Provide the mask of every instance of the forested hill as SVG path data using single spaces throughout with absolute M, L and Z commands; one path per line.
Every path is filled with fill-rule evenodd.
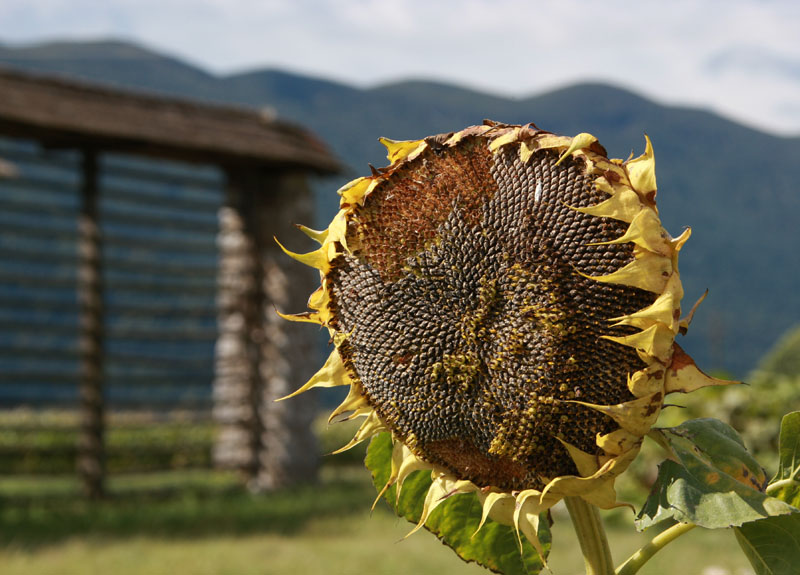
M 782 333 L 800 321 L 800 254 L 800 138 L 786 138 L 755 131 L 703 110 L 663 106 L 624 90 L 597 83 L 576 85 L 523 99 L 509 99 L 441 83 L 409 81 L 365 89 L 276 70 L 261 70 L 219 77 L 188 64 L 133 45 L 117 42 L 57 43 L 21 48 L 0 47 L 0 66 L 55 73 L 132 88 L 192 98 L 273 109 L 281 117 L 306 125 L 327 141 L 353 171 L 339 179 L 320 183 L 319 224 L 333 215 L 338 199 L 333 191 L 346 180 L 368 172 L 367 164 L 386 164 L 378 136 L 407 139 L 456 130 L 487 118 L 514 123 L 534 122 L 541 128 L 568 135 L 586 131 L 595 134 L 613 156 L 627 158 L 631 151 L 642 153 L 646 132 L 654 143 L 658 166 L 659 208 L 667 229 L 677 236 L 685 226 L 693 227 L 693 236 L 680 258 L 688 306 L 708 287 L 711 293 L 698 312 L 688 338 L 681 342 L 704 366 L 744 375 Z

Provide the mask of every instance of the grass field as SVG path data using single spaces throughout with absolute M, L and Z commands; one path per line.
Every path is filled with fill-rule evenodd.
M 235 478 L 225 473 L 191 472 L 121 477 L 110 482 L 111 499 L 92 506 L 77 497 L 77 486 L 71 478 L 20 478 L 0 480 L 0 572 L 4 575 L 30 574 L 123 575 L 158 574 L 301 575 L 323 573 L 330 575 L 412 573 L 416 575 L 478 574 L 487 572 L 474 565 L 465 565 L 428 533 L 418 533 L 402 541 L 411 524 L 396 518 L 381 504 L 370 517 L 369 509 L 374 493 L 366 470 L 352 467 L 325 468 L 321 485 L 301 487 L 278 493 L 257 495 L 235 488 Z M 730 532 L 693 532 L 662 552 L 641 573 L 645 575 L 742 575 L 750 572 Z M 557 575 L 581 573 L 582 560 L 567 517 L 557 508 L 550 568 Z M 628 528 L 619 515 L 610 522 L 610 539 L 619 561 L 648 539 Z
M 412 525 L 393 516 L 382 503 L 371 516 L 369 510 L 375 495 L 368 473 L 359 463 L 364 453 L 361 447 L 341 456 L 325 458 L 319 485 L 301 486 L 275 493 L 253 494 L 241 488 L 235 474 L 206 470 L 173 469 L 169 472 L 109 475 L 107 500 L 91 503 L 81 498 L 79 481 L 73 474 L 0 475 L 0 575 L 174 575 L 357 575 L 444 575 L 489 573 L 478 566 L 463 563 L 434 537 L 423 531 L 403 540 Z M 641 573 L 645 575 L 744 575 L 752 572 L 729 531 L 705 532 L 695 530 L 656 556 Z M 582 558 L 567 516 L 558 506 L 554 511 L 553 546 L 549 564 L 554 575 L 582 574 Z M 618 511 L 608 516 L 609 536 L 618 563 L 650 538 L 632 530 L 630 513 Z M 38 420 L 29 424 L 27 414 L 13 413 L 0 420 L 0 424 L 9 424 L 0 436 L 0 445 L 37 447 L 65 441 L 54 430 L 30 431 L 25 437 L 12 437 L 8 429 L 29 425 L 38 430 Z M 184 437 L 173 424 L 147 421 L 145 440 L 158 442 L 162 447 L 180 444 Z M 329 452 L 344 444 L 354 431 L 343 424 L 328 428 L 322 420 L 317 428 L 323 450 Z M 188 422 L 191 437 L 210 443 L 208 423 Z M 620 482 L 623 499 L 640 500 L 641 486 Z M 59 414 L 48 414 L 44 422 L 68 430 L 75 423 Z M 120 446 L 128 442 L 129 431 L 122 429 L 114 438 Z M 142 442 L 142 437 L 130 435 L 130 441 Z M 136 420 L 122 422 L 141 428 Z

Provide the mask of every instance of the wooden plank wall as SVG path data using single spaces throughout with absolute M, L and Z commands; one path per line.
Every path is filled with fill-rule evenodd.
M 99 361 L 106 410 L 114 412 L 145 409 L 169 417 L 171 412 L 192 413 L 191 419 L 210 418 L 216 320 L 217 218 L 223 197 L 224 175 L 217 169 L 108 154 L 84 154 L 79 151 L 44 150 L 34 142 L 0 139 L 0 157 L 13 166 L 17 176 L 0 180 L 0 409 L 24 406 L 77 409 L 81 403 L 80 382 L 88 364 Z M 94 204 L 87 206 L 85 173 L 96 173 Z M 78 297 L 79 285 L 99 299 L 93 304 Z M 91 336 L 97 328 L 104 336 L 101 349 Z M 87 217 L 95 214 L 99 229 L 87 228 Z M 102 248 L 95 254 L 91 243 L 102 240 Z M 94 279 L 91 270 L 95 262 L 101 275 Z

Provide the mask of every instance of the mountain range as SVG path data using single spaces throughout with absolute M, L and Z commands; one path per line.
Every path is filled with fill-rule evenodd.
M 697 313 L 689 335 L 680 343 L 704 366 L 743 377 L 781 334 L 800 322 L 800 254 L 800 138 L 778 136 L 751 129 L 704 110 L 662 105 L 617 87 L 600 83 L 579 84 L 525 98 L 513 99 L 431 81 L 406 81 L 365 88 L 269 68 L 221 76 L 137 45 L 114 41 L 64 42 L 22 47 L 0 46 L 0 66 L 71 77 L 148 92 L 270 110 L 283 119 L 302 124 L 324 139 L 348 168 L 343 176 L 315 182 L 318 201 L 317 226 L 330 219 L 337 208 L 335 189 L 353 177 L 369 173 L 368 162 L 378 167 L 388 163 L 376 138 L 413 139 L 436 133 L 454 131 L 488 118 L 509 123 L 533 122 L 540 128 L 567 135 L 588 131 L 597 136 L 613 158 L 643 152 L 645 132 L 652 139 L 657 161 L 659 208 L 665 226 L 674 236 L 690 225 L 694 234 L 681 255 L 681 274 L 685 288 L 687 309 L 708 287 L 710 294 Z

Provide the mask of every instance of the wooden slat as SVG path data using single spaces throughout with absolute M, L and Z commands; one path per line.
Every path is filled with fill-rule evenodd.
M 107 305 L 109 316 L 117 317 L 128 316 L 147 316 L 158 317 L 162 319 L 183 318 L 214 317 L 215 311 L 213 298 L 207 301 L 164 301 L 163 299 L 147 301 L 116 300 L 112 299 Z
M 131 351 L 110 351 L 106 353 L 106 358 L 109 364 L 115 367 L 128 364 L 130 369 L 145 368 L 158 368 L 165 367 L 174 368 L 174 371 L 179 372 L 190 369 L 201 371 L 209 370 L 209 374 L 213 368 L 213 357 L 182 357 L 177 354 L 162 353 L 161 355 L 154 355 L 151 353 Z
M 56 242 L 72 242 L 76 241 L 77 235 L 77 228 L 72 225 L 55 228 L 44 228 L 39 220 L 38 222 L 33 218 L 26 220 L 20 221 L 12 214 L 6 213 L 6 217 L 0 217 L 2 233 L 12 235 L 18 235 Z M 0 211 L 0 216 L 5 210 Z
M 45 246 L 27 245 L 22 243 L 13 247 L 4 247 L 2 243 L 2 236 L 0 236 L 0 260 L 3 266 L 9 266 L 31 264 L 49 264 L 54 265 L 75 262 L 77 258 L 75 246 L 66 245 L 62 243 L 53 245 L 48 251 Z
M 107 195 L 103 199 L 101 205 L 101 211 L 106 214 L 135 214 L 139 216 L 145 216 L 172 221 L 178 221 L 182 223 L 217 224 L 216 206 L 204 206 L 200 208 L 194 207 L 187 202 L 175 202 L 170 205 L 164 200 L 150 203 L 147 198 L 140 195 L 129 195 L 122 197 Z
M 48 334 L 55 335 L 72 335 L 77 334 L 78 328 L 77 320 L 74 324 L 60 323 L 53 323 L 36 319 L 30 320 L 0 318 L 0 332 L 10 333 L 13 332 L 20 334 L 31 333 L 41 333 L 45 330 Z
M 78 211 L 75 207 L 51 205 L 34 201 L 11 198 L 7 197 L 3 199 L 3 211 L 6 218 L 30 217 L 38 219 L 38 226 L 43 227 L 42 216 L 48 216 L 48 220 L 52 220 L 55 216 L 63 219 L 65 223 L 72 223 L 76 218 Z
M 107 246 L 120 246 L 127 247 L 134 245 L 143 249 L 154 250 L 171 250 L 198 253 L 214 253 L 216 249 L 215 234 L 160 234 L 155 238 L 151 233 L 147 236 L 134 233 L 130 230 L 109 227 L 105 231 L 104 239 Z
M 51 194 L 54 199 L 59 199 L 63 201 L 71 196 L 76 196 L 79 190 L 77 181 L 69 181 L 59 180 L 55 178 L 46 178 L 39 174 L 31 174 L 21 174 L 19 177 L 3 182 L 3 186 L 10 190 L 15 190 L 30 195 L 36 195 Z M 77 200 L 75 209 L 77 210 Z
M 205 378 L 205 372 L 201 373 L 195 373 L 186 371 L 159 375 L 149 374 L 142 375 L 136 374 L 128 374 L 124 376 L 119 376 L 109 375 L 106 380 L 108 386 L 143 386 L 164 387 L 175 386 L 181 382 L 194 380 L 198 382 L 203 381 L 211 388 L 211 376 Z M 198 383 L 196 385 L 202 385 Z
M 217 267 L 214 262 L 201 264 L 179 260 L 180 255 L 176 255 L 169 261 L 158 261 L 155 256 L 159 256 L 166 259 L 165 254 L 156 254 L 148 256 L 133 255 L 128 257 L 104 258 L 105 266 L 116 272 L 133 272 L 145 276 L 154 276 L 158 278 L 172 278 L 176 280 L 183 280 L 187 283 L 198 283 L 202 280 L 208 281 L 212 286 L 217 276 Z
M 47 346 L 14 345 L 0 344 L 0 358 L 11 360 L 25 360 L 36 359 L 43 364 L 53 361 L 58 361 L 66 359 L 77 359 L 79 356 L 79 350 L 76 341 L 69 345 Z M 77 336 L 77 328 L 75 328 L 75 333 Z
M 216 233 L 217 225 L 216 221 L 199 222 L 183 220 L 173 218 L 155 217 L 150 214 L 135 213 L 117 209 L 109 209 L 108 206 L 104 206 L 101 216 L 103 220 L 105 229 L 116 224 L 136 224 L 146 229 L 156 231 L 173 228 L 177 230 L 185 230 L 195 232 Z
M 178 278 L 173 281 L 168 278 L 149 277 L 123 278 L 116 276 L 106 277 L 105 282 L 109 292 L 124 291 L 128 292 L 135 291 L 151 294 L 176 294 L 180 295 L 213 294 L 215 290 L 213 284 L 210 280 L 206 282 L 192 281 L 192 278 Z
M 115 181 L 123 180 L 138 181 L 149 187 L 154 184 L 161 184 L 174 188 L 193 190 L 197 190 L 198 194 L 209 198 L 217 196 L 225 181 L 224 173 L 218 168 L 209 166 L 207 174 L 198 173 L 198 167 L 194 165 L 173 163 L 148 159 L 138 159 L 132 156 L 125 156 L 125 162 L 118 162 L 110 161 L 111 157 L 120 158 L 120 156 L 108 155 L 102 169 L 103 182 L 107 185 L 106 178 Z
M 161 208 L 168 211 L 181 211 L 192 214 L 198 213 L 213 214 L 222 202 L 216 198 L 205 199 L 186 197 L 179 197 L 167 195 L 162 192 L 144 190 L 136 187 L 137 182 L 131 182 L 131 190 L 118 185 L 108 184 L 103 185 L 104 198 L 108 201 L 144 204 L 151 208 Z
M 0 153 L 9 158 L 24 164 L 30 163 L 48 166 L 60 167 L 65 170 L 75 170 L 79 168 L 80 162 L 80 158 L 78 154 L 73 151 L 57 150 L 49 150 L 43 148 L 34 140 L 0 138 Z
M 62 371 L 44 371 L 46 370 L 34 371 L 28 370 L 15 372 L 9 370 L 5 370 L 0 373 L 0 384 L 29 384 L 33 383 L 40 384 L 60 384 L 77 385 L 79 378 L 78 373 L 66 373 Z
M 73 270 L 69 270 L 69 273 L 47 274 L 46 272 L 38 273 L 9 272 L 0 268 L 0 284 L 25 286 L 30 285 L 40 287 L 44 286 L 61 289 L 65 288 L 74 287 L 76 282 L 76 275 Z
M 156 328 L 144 326 L 130 326 L 120 327 L 108 326 L 107 333 L 110 338 L 121 340 L 156 341 L 162 342 L 183 341 L 212 341 L 216 339 L 218 331 L 214 328 L 202 328 L 184 327 L 180 325 L 174 325 L 169 328 Z

